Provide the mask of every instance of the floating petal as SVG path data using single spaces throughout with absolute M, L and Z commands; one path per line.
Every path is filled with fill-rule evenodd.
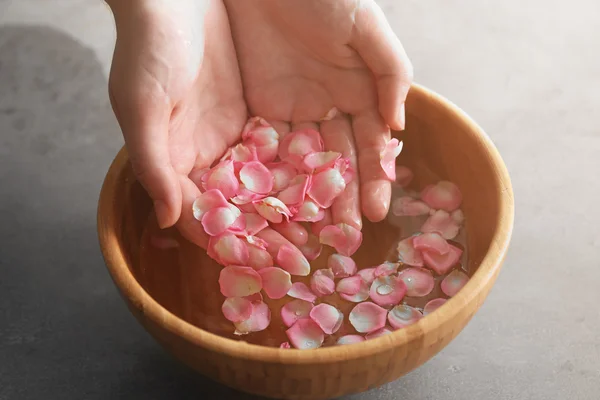
M 377 304 L 384 307 L 398 305 L 407 292 L 407 288 L 404 282 L 396 276 L 383 276 L 374 280 L 371 286 L 369 294 L 371 299 Z
M 463 251 L 460 249 L 452 245 L 449 245 L 450 248 L 447 254 L 442 255 L 436 254 L 432 252 L 423 252 L 423 258 L 426 266 L 435 271 L 437 274 L 442 275 L 448 272 L 450 269 L 458 264 Z
M 234 324 L 236 328 L 235 335 L 244 335 L 253 332 L 258 332 L 264 330 L 269 326 L 271 318 L 271 312 L 268 306 L 264 302 L 260 301 L 261 302 L 252 303 L 252 312 L 250 318 L 244 321 Z
M 393 332 L 390 328 L 386 327 L 384 327 L 374 332 L 367 334 L 365 337 L 366 340 L 373 339 L 383 336 L 393 333 Z
M 341 337 L 340 337 L 336 343 L 336 345 L 344 345 L 358 343 L 365 341 L 364 337 L 360 335 L 346 335 Z
M 357 303 L 367 300 L 369 297 L 369 284 L 361 279 L 360 287 L 358 292 L 354 294 L 349 294 L 343 293 L 338 291 L 340 297 L 345 300 L 352 302 Z M 349 291 L 354 290 L 349 286 L 357 283 L 350 281 L 347 287 L 342 287 L 342 290 Z M 353 277 L 343 278 L 338 284 L 343 280 L 352 279 Z
M 421 229 L 422 232 L 427 233 L 438 233 L 446 239 L 450 240 L 457 236 L 460 229 L 460 225 L 451 217 L 449 213 L 443 210 L 437 210 L 426 220 Z
M 399 185 L 403 187 L 407 187 L 410 183 L 414 177 L 413 171 L 408 168 L 409 167 L 397 165 L 395 169 L 396 177 L 396 181 Z
M 282 344 L 281 342 L 280 348 L 285 349 L 290 349 L 291 347 L 289 342 L 283 342 Z
M 357 273 L 357 268 L 356 264 L 352 258 L 338 254 L 332 254 L 328 259 L 328 266 L 333 272 L 335 278 L 343 278 L 351 276 Z
M 424 316 L 423 314 L 417 309 L 407 305 L 398 305 L 390 310 L 388 314 L 388 320 L 391 326 L 396 329 L 400 329 L 415 323 Z
M 237 266 L 227 266 L 221 270 L 219 278 L 219 284 L 221 292 L 225 297 L 242 297 L 251 295 L 258 292 L 262 289 L 262 280 L 260 275 L 253 269 L 249 267 Z
M 407 292 L 406 295 L 412 297 L 420 297 L 428 295 L 433 289 L 435 285 L 435 282 L 431 272 L 423 268 L 406 268 L 398 273 L 398 277 L 404 282 L 407 288 Z
M 356 305 L 349 314 L 349 321 L 358 333 L 368 333 L 376 331 L 384 327 L 386 323 L 387 311 L 383 308 L 371 302 L 364 302 Z
M 447 181 L 440 181 L 421 195 L 422 200 L 435 210 L 439 209 L 451 212 L 457 209 L 460 205 L 462 201 L 462 195 L 458 187 L 454 183 Z
M 320 269 L 315 271 L 311 277 L 310 284 L 311 289 L 313 293 L 319 297 L 331 295 L 335 290 L 334 276 L 332 271 L 328 269 Z
M 299 249 L 294 246 L 286 244 L 280 246 L 276 259 L 277 264 L 292 275 L 307 276 L 310 274 L 310 264 L 306 258 Z
M 452 297 L 461 290 L 468 281 L 469 277 L 462 271 L 457 269 L 449 273 L 442 281 L 441 284 L 441 289 L 443 293 L 450 297 Z
M 389 180 L 394 181 L 396 178 L 395 161 L 399 154 L 402 152 L 403 142 L 399 142 L 397 138 L 392 138 L 386 145 L 382 151 L 380 155 L 380 164 L 385 173 Z
M 424 265 L 424 261 L 421 252 L 415 249 L 413 241 L 415 236 L 410 237 L 406 238 L 399 242 L 397 248 L 398 256 L 401 262 L 408 265 L 421 267 Z
M 281 316 L 282 320 L 286 327 L 290 327 L 298 320 L 304 318 L 309 318 L 310 312 L 313 308 L 313 304 L 311 302 L 299 299 L 294 299 L 284 305 L 281 309 Z
M 315 349 L 322 346 L 324 339 L 324 333 L 320 327 L 311 319 L 299 319 L 293 326 L 286 331 L 288 337 L 291 344 L 298 349 Z
M 301 282 L 297 282 L 292 284 L 292 288 L 287 292 L 288 296 L 298 299 L 304 300 L 313 303 L 318 297 L 309 289 L 307 285 Z
M 244 298 L 240 297 L 230 297 L 225 300 L 222 306 L 222 311 L 226 319 L 232 322 L 241 322 L 246 320 L 251 317 L 252 309 L 252 302 Z
M 356 252 L 362 242 L 362 235 L 361 231 L 345 223 L 339 223 L 341 224 L 327 226 L 320 231 L 320 241 L 321 243 L 335 248 L 337 252 L 345 256 L 350 256 Z
M 341 294 L 344 294 L 352 296 L 360 292 L 362 287 L 364 287 L 365 283 L 360 276 L 356 275 L 354 276 L 347 277 L 338 281 L 336 288 L 336 291 Z
M 396 216 L 416 216 L 425 215 L 430 212 L 430 207 L 425 203 L 423 201 L 417 200 L 409 196 L 405 196 L 394 199 L 392 206 L 392 214 Z
M 426 251 L 442 255 L 447 254 L 450 248 L 448 243 L 442 236 L 435 232 L 431 232 L 429 233 L 424 233 L 414 237 L 413 242 L 414 248 L 422 252 Z
M 425 306 L 423 311 L 423 315 L 425 316 L 432 313 L 444 304 L 445 304 L 447 300 L 442 298 L 437 298 L 428 302 Z
M 399 267 L 399 263 L 385 262 L 375 268 L 374 275 L 376 278 L 381 277 L 388 276 L 393 274 L 397 271 Z
M 289 273 L 278 267 L 269 267 L 258 270 L 258 272 L 262 280 L 262 287 L 267 296 L 271 299 L 279 299 L 284 297 L 292 287 L 291 277 Z
M 325 334 L 332 334 L 338 331 L 341 326 L 343 322 L 344 317 L 343 313 L 336 308 L 328 304 L 322 303 L 312 308 L 310 312 L 310 317 L 321 329 Z
M 370 285 L 376 278 L 375 273 L 375 268 L 364 268 L 366 269 L 362 269 L 357 272 L 357 275 L 360 276 L 363 281 Z

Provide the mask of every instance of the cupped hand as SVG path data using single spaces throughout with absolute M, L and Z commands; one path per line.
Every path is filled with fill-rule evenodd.
M 359 228 L 361 224 L 361 212 L 372 221 L 382 220 L 387 213 L 391 195 L 390 183 L 380 165 L 380 154 L 390 137 L 390 129 L 403 129 L 405 123 L 404 104 L 412 79 L 412 66 L 401 44 L 386 20 L 382 11 L 373 0 L 243 0 L 225 0 L 239 62 L 246 101 L 251 114 L 265 117 L 281 132 L 306 127 L 320 129 L 328 150 L 337 151 L 350 158 L 359 172 L 359 179 L 350 184 L 332 207 L 333 223 L 345 222 Z M 343 113 L 331 120 L 319 122 L 334 106 Z

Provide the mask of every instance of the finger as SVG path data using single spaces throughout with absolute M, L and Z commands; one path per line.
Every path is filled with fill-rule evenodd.
M 295 123 L 291 125 L 291 131 L 294 132 L 299 130 L 308 129 L 313 129 L 317 131 L 319 131 L 319 127 L 317 123 L 315 122 L 298 122 L 300 123 Z
M 280 136 L 280 138 L 283 138 L 286 134 L 290 132 L 290 124 L 286 122 L 282 121 L 278 121 L 273 120 L 267 122 L 270 123 Z
M 368 1 L 366 6 L 356 10 L 354 29 L 350 44 L 360 55 L 374 75 L 377 84 L 379 101 L 379 111 L 391 129 L 404 130 L 405 120 L 404 103 L 411 85 L 413 76 L 413 67 L 400 41 L 393 31 L 380 7 L 373 1 Z
M 285 244 L 295 247 L 291 242 L 278 232 L 270 228 L 265 228 L 255 235 L 264 240 L 268 243 L 267 250 L 274 259 L 276 258 L 280 247 Z
M 189 241 L 201 247 L 207 249 L 209 236 L 205 232 L 201 222 L 195 219 L 193 215 L 193 202 L 199 197 L 201 193 L 194 183 L 189 178 L 181 176 L 180 183 L 182 194 L 182 209 L 181 216 L 177 222 L 176 226 L 180 233 Z
M 380 164 L 380 154 L 391 137 L 389 128 L 382 119 L 377 110 L 370 110 L 353 117 L 353 125 L 354 135 L 358 152 L 358 161 L 360 180 L 360 193 L 363 215 L 373 222 L 377 222 L 384 219 L 388 211 L 391 197 L 391 185 Z
M 345 223 L 361 230 L 362 225 L 359 196 L 359 178 L 356 152 L 351 123 L 347 117 L 339 116 L 331 120 L 322 122 L 321 125 L 321 132 L 326 150 L 339 152 L 344 157 L 349 158 L 352 167 L 356 172 L 355 179 L 348 184 L 340 196 L 336 199 L 331 208 L 333 221 L 334 224 Z
M 277 224 L 272 224 L 273 229 L 278 232 L 296 246 L 302 246 L 306 244 L 308 240 L 308 233 L 306 229 L 298 222 L 291 221 L 289 222 L 284 222 Z
M 323 219 L 312 224 L 311 225 L 311 230 L 314 235 L 319 236 L 320 232 L 325 227 L 333 224 L 332 214 L 330 209 L 326 209 L 325 211 L 324 209 L 324 217 Z

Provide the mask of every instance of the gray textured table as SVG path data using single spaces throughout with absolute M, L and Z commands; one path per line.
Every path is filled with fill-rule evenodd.
M 600 191 L 597 179 L 600 168 L 600 56 L 599 3 L 591 0 L 547 1 L 386 0 L 381 3 L 415 63 L 417 80 L 455 101 L 482 124 L 499 147 L 513 176 L 517 215 L 513 244 L 505 268 L 486 304 L 461 335 L 432 361 L 395 383 L 348 399 L 541 399 L 597 399 L 600 388 L 600 321 L 598 307 L 600 275 Z M 106 96 L 106 79 L 114 38 L 110 16 L 101 1 L 77 0 L 0 0 L 0 399 L 218 399 L 233 392 L 194 375 L 171 360 L 130 316 L 113 286 L 101 260 L 95 232 L 95 208 L 102 177 L 122 142 Z

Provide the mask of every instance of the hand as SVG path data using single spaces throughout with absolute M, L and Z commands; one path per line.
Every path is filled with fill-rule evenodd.
M 380 221 L 387 215 L 391 194 L 391 186 L 380 166 L 380 152 L 390 138 L 390 129 L 404 129 L 404 102 L 412 80 L 412 67 L 402 46 L 387 22 L 382 11 L 373 0 L 302 0 L 225 0 L 240 66 L 246 100 L 251 114 L 261 116 L 271 121 L 280 132 L 309 126 L 318 129 L 317 123 L 333 106 L 351 116 L 351 120 L 341 116 L 319 124 L 327 149 L 337 151 L 350 158 L 359 171 L 360 181 L 351 183 L 332 207 L 333 223 L 345 222 L 360 229 L 361 223 L 360 201 L 364 215 L 372 221 Z
M 164 228 L 175 224 L 185 237 L 199 245 L 206 247 L 206 237 L 199 222 L 192 218 L 192 203 L 200 193 L 193 181 L 194 172 L 208 166 L 238 139 L 247 118 L 240 77 L 226 11 L 221 0 L 127 0 L 108 1 L 114 12 L 117 29 L 117 39 L 110 77 L 109 88 L 111 103 L 123 133 L 135 174 L 154 202 L 159 225 Z

